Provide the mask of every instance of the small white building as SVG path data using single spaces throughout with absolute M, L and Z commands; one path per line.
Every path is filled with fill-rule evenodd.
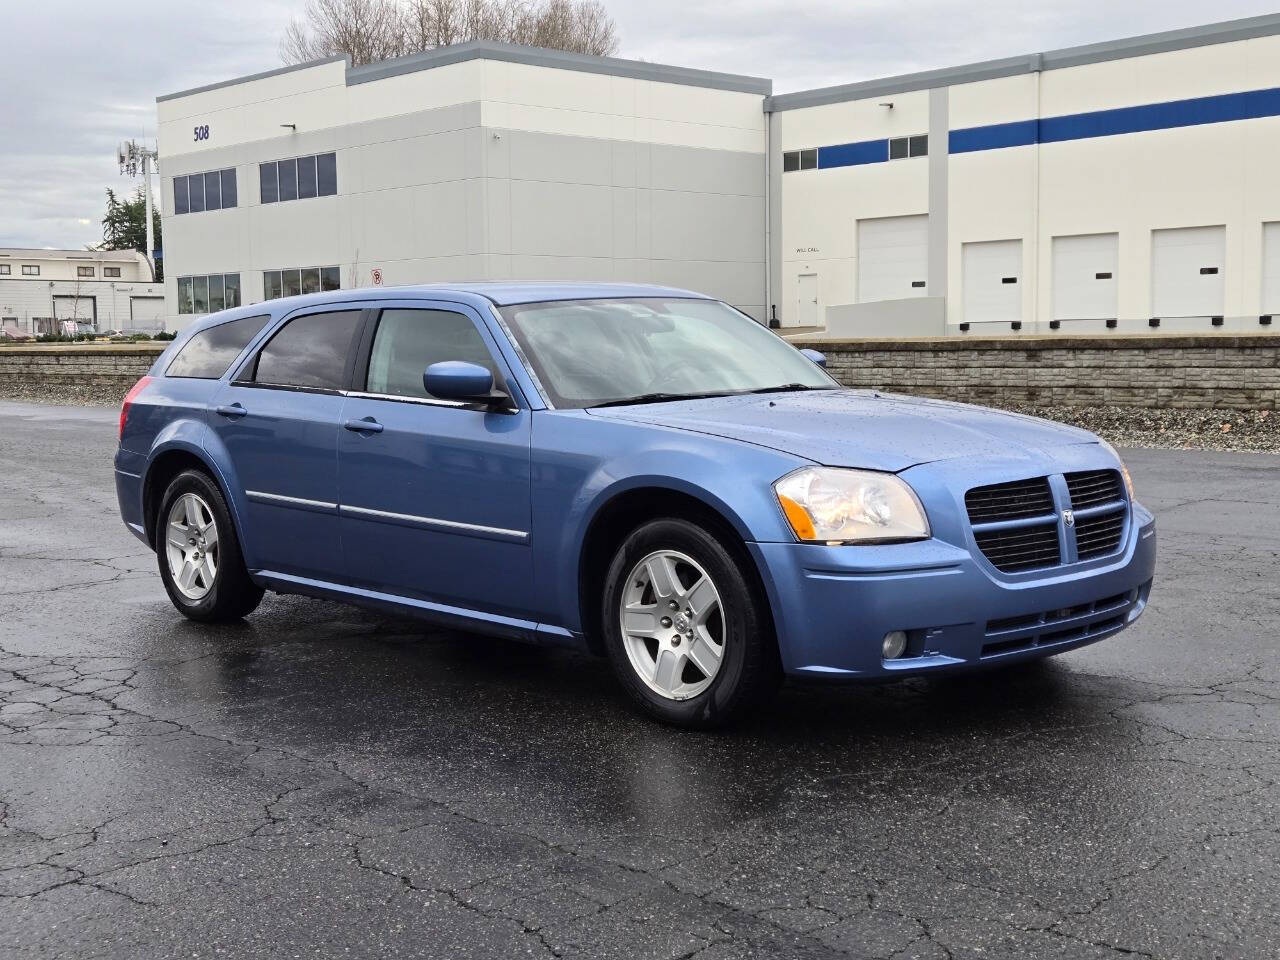
M 1280 300 L 1280 14 L 774 97 L 770 80 L 488 43 L 471 43 L 353 69 L 340 57 L 158 98 L 168 322 L 172 327 L 225 305 L 326 288 L 479 279 L 631 280 L 673 284 L 717 295 L 761 320 L 854 336 L 1268 330 Z
M 0 326 L 16 328 L 32 335 L 58 332 L 60 321 L 73 320 L 101 331 L 116 329 L 132 332 L 154 332 L 163 329 L 164 307 L 164 285 L 151 282 L 150 269 L 143 255 L 132 251 L 100 251 L 0 248 Z

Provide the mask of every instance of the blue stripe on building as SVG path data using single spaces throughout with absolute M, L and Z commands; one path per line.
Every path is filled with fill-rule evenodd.
M 1267 117 L 1280 116 L 1280 87 L 1046 118 L 954 130 L 949 133 L 949 152 L 959 153 L 1041 143 L 1060 142 Z
M 818 169 L 848 166 L 888 161 L 888 139 L 866 141 L 821 147 L 818 148 Z
M 950 130 L 947 149 L 953 154 L 1118 135 L 1259 118 L 1280 116 L 1280 87 L 1054 117 Z M 888 161 L 888 139 L 826 146 L 818 148 L 818 168 L 830 168 Z

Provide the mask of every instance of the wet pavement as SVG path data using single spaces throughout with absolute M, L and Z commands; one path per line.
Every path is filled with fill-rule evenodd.
M 323 602 L 270 596 L 246 624 L 212 629 L 183 621 L 166 599 L 151 555 L 118 522 L 111 473 L 115 411 L 0 405 L 0 958 L 341 956 L 674 958 L 797 957 L 1276 957 L 1280 946 L 1280 457 L 1169 451 L 1128 451 L 1140 496 L 1158 515 L 1161 558 L 1152 604 L 1139 624 L 1113 640 L 1013 673 L 857 688 L 787 687 L 772 706 L 744 726 L 714 735 L 677 732 L 638 718 L 625 704 L 603 661 L 450 632 Z

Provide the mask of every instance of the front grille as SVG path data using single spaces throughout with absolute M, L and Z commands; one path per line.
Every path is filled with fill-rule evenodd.
M 1123 509 L 1076 520 L 1076 539 L 1078 559 L 1085 560 L 1112 554 L 1120 548 L 1126 521 L 1126 512 Z
M 1115 470 L 1099 470 L 1066 474 L 1065 478 L 1070 496 L 1072 509 L 1079 510 L 1094 506 L 1123 500 L 1120 475 Z
M 987 531 L 975 531 L 975 538 L 979 547 L 993 566 L 1004 572 L 1016 572 L 1057 565 L 1060 561 L 1060 554 L 1057 521 L 1052 519 L 1045 524 Z
M 983 658 L 1088 639 L 1111 631 L 1123 626 L 1146 587 L 1070 607 L 988 621 L 985 627 L 985 641 L 980 652 Z
M 967 492 L 965 502 L 970 522 L 974 524 L 1012 520 L 1054 514 L 1055 508 L 1047 477 L 1030 479 L 975 488 Z

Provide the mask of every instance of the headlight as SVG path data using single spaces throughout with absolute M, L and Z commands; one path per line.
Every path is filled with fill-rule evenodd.
M 797 539 L 808 542 L 885 542 L 925 539 L 931 534 L 924 511 L 910 486 L 893 474 L 826 467 L 808 467 L 787 475 L 773 485 L 783 512 Z
M 1120 468 L 1128 493 L 1130 501 L 1135 501 L 1134 485 L 1130 474 L 1126 466 L 1116 450 L 1110 443 L 1104 440 L 1100 440 L 1101 445 L 1113 455 L 1119 464 Z

